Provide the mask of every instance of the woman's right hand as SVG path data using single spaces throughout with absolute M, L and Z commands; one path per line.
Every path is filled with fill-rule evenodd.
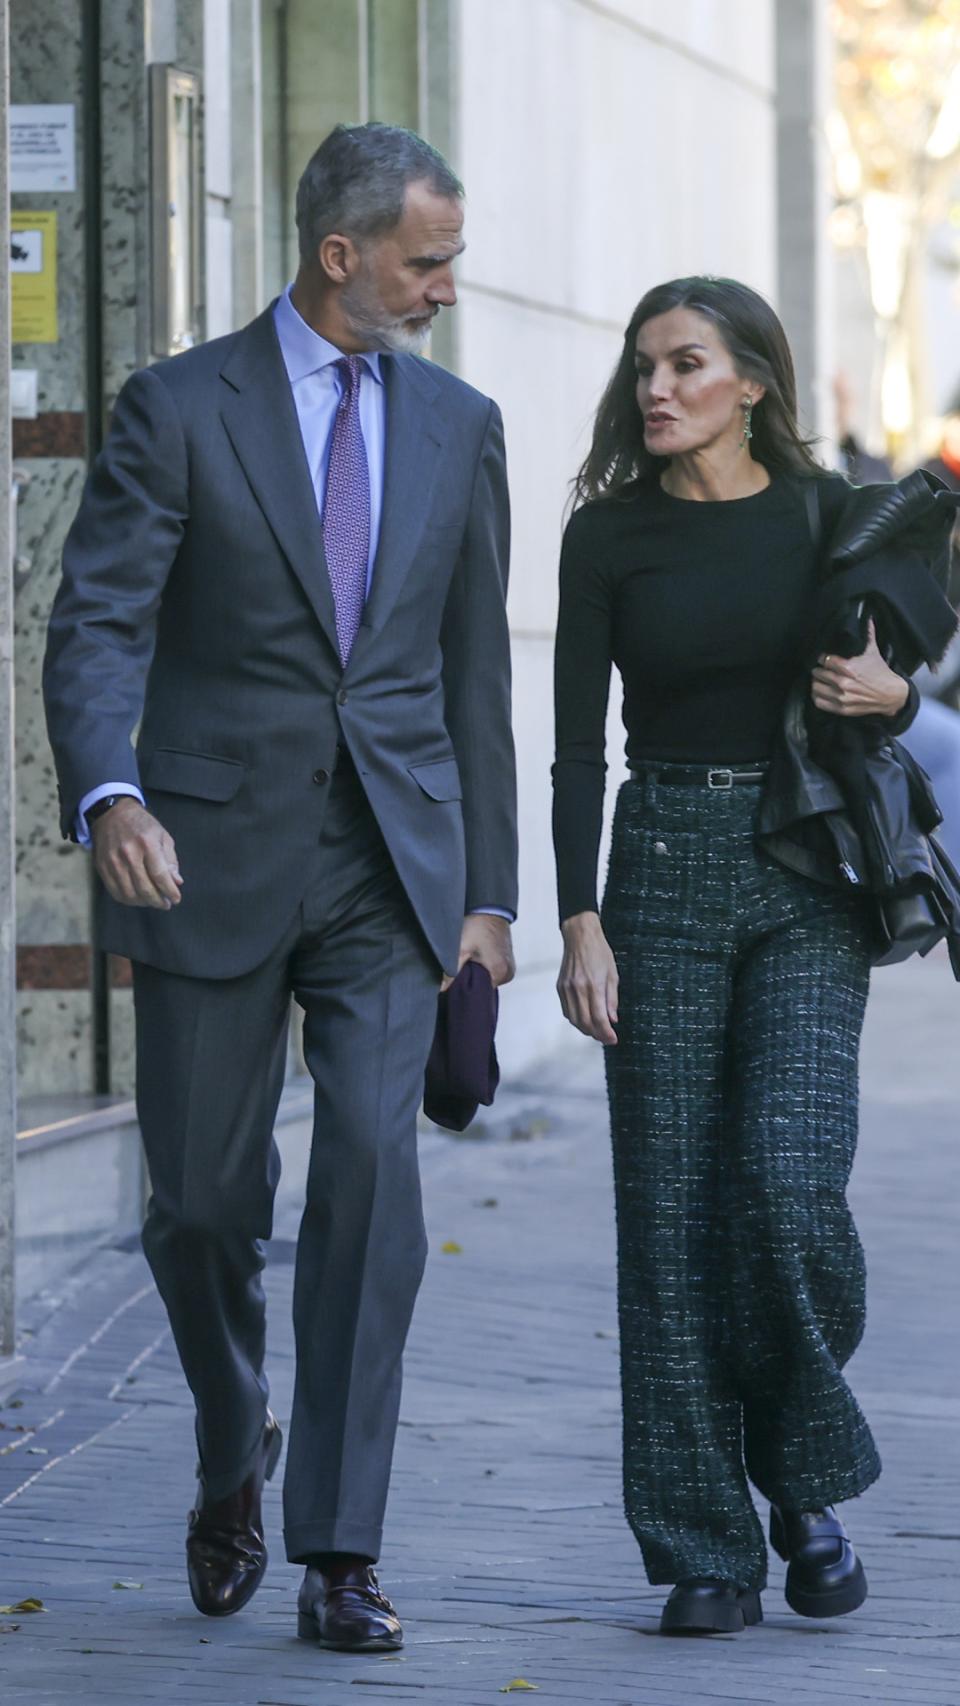
M 597 912 L 586 912 L 568 917 L 561 926 L 565 947 L 557 988 L 564 1015 L 578 1030 L 608 1046 L 617 1045 L 617 1037 L 614 1028 L 618 1020 L 618 1000 L 619 978 L 614 956 L 606 940 Z

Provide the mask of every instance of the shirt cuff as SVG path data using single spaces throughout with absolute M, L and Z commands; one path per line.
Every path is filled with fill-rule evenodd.
M 511 924 L 515 922 L 516 918 L 516 914 L 507 910 L 495 907 L 490 906 L 472 908 L 468 916 L 475 916 L 482 915 L 499 917 Z
M 125 795 L 137 799 L 141 805 L 145 805 L 144 796 L 139 789 L 128 783 L 105 783 L 87 793 L 81 800 L 74 820 L 75 838 L 78 845 L 89 848 L 93 839 L 86 820 L 86 814 L 90 808 L 100 800 L 111 795 Z

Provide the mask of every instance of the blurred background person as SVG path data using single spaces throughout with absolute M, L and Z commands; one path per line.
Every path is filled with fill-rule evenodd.
M 942 480 L 951 490 L 960 491 L 960 386 L 952 396 L 948 410 L 944 417 L 937 452 L 922 466 Z

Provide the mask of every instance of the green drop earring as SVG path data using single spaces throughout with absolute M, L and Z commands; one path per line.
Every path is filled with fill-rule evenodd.
M 747 399 L 743 402 L 744 420 L 743 432 L 739 444 L 742 449 L 753 436 L 752 427 L 752 417 L 754 405 L 751 399 Z

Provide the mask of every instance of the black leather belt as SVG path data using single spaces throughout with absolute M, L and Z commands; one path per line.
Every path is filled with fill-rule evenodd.
M 631 780 L 642 781 L 649 778 L 662 785 L 699 785 L 714 791 L 726 791 L 738 784 L 758 784 L 766 780 L 767 766 L 738 769 L 720 766 L 691 766 L 673 765 L 666 769 L 635 766 L 630 766 Z

